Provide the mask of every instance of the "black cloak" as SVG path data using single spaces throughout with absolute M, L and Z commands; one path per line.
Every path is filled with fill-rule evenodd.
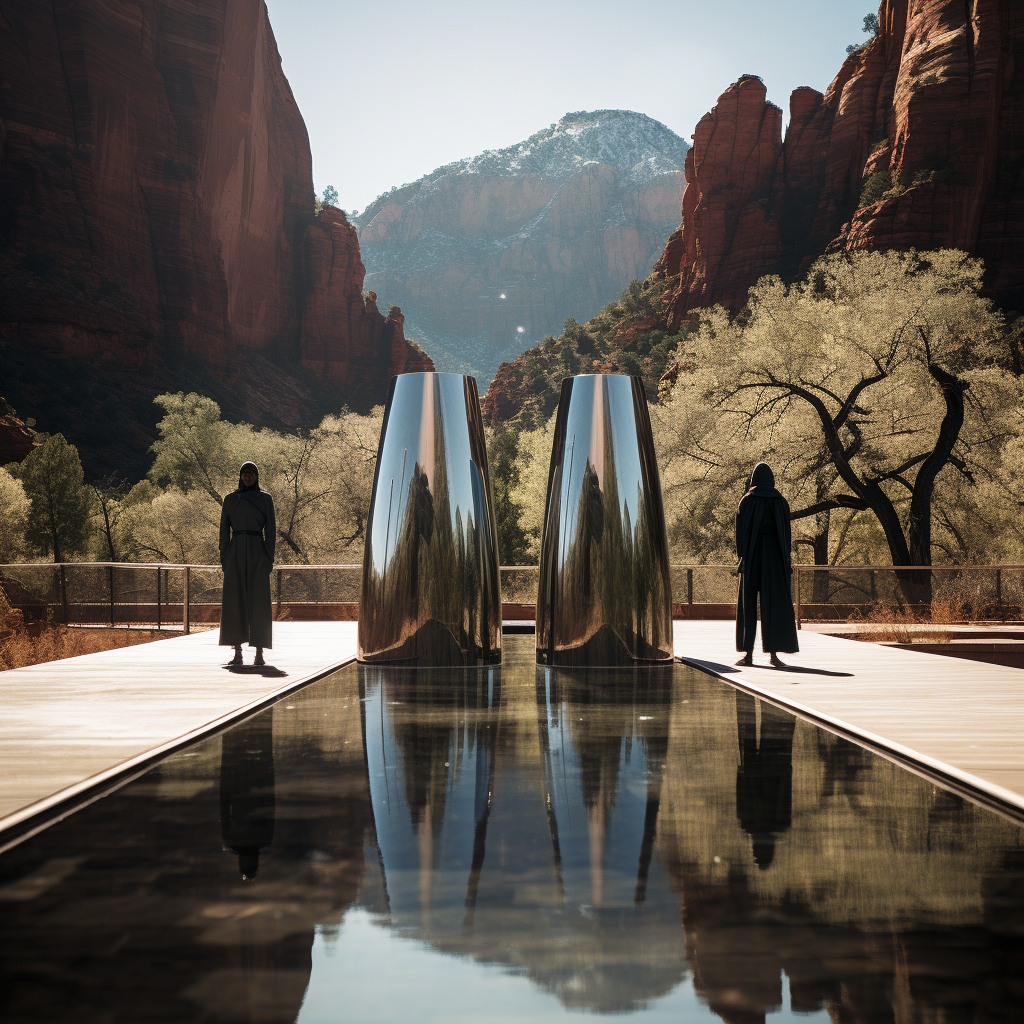
M 736 542 L 740 579 L 737 604 L 736 645 L 738 651 L 751 651 L 754 645 L 757 615 L 757 599 L 760 595 L 762 648 L 766 652 L 795 652 L 799 649 L 790 585 L 792 573 L 790 509 L 787 501 L 775 487 L 771 467 L 759 462 L 751 475 L 750 488 L 741 500 L 736 519 Z
M 270 582 L 276 543 L 276 523 L 273 499 L 269 493 L 260 489 L 258 471 L 254 463 L 247 462 L 240 468 L 238 489 L 225 496 L 222 511 L 219 542 L 221 564 L 224 570 L 221 623 L 219 644 L 233 646 L 246 643 L 254 647 L 272 648 L 272 608 Z M 247 468 L 256 474 L 256 480 L 252 488 L 245 488 L 240 476 Z

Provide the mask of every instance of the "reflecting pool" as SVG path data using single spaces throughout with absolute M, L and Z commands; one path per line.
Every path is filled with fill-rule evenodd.
M 536 667 L 533 636 L 505 636 L 501 668 L 450 671 L 348 666 L 235 728 L 172 756 L 131 783 L 0 855 L 0 1021 L 231 1022 L 553 1021 L 571 1014 L 617 1014 L 647 1021 L 980 1022 L 1019 1021 L 1024 999 L 1024 832 L 1021 825 L 974 805 L 865 750 L 685 666 L 575 672 Z

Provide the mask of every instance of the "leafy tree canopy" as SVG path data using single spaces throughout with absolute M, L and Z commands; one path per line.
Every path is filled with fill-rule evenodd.
M 999 364 L 1004 355 L 1003 318 L 981 294 L 982 264 L 961 252 L 947 250 L 929 253 L 864 252 L 823 257 L 804 280 L 788 287 L 776 277 L 763 278 L 751 291 L 747 310 L 733 318 L 720 308 L 710 309 L 676 353 L 676 380 L 662 407 L 652 410 L 661 447 L 662 477 L 677 547 L 699 557 L 728 557 L 732 517 L 752 465 L 761 459 L 771 462 L 796 514 L 870 515 L 875 522 L 868 540 L 877 558 L 880 540 L 894 565 L 931 564 L 934 541 L 950 560 L 969 560 L 996 543 L 997 524 L 1014 515 L 1019 475 L 1007 453 L 1023 434 L 1020 380 Z
M 62 562 L 85 548 L 90 532 L 90 517 L 93 501 L 92 490 L 84 485 L 84 475 L 77 449 L 60 434 L 39 434 L 38 439 L 42 442 L 15 468 L 30 504 L 24 535 L 30 543 L 52 554 L 54 562 Z

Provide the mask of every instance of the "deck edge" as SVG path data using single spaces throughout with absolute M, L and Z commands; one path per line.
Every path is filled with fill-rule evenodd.
M 0 819 L 0 855 L 99 799 L 115 791 L 141 775 L 157 762 L 179 749 L 218 733 L 262 711 L 292 693 L 356 661 L 353 654 L 341 660 L 316 669 L 311 673 L 173 738 L 45 797 L 30 803 Z
M 1003 815 L 1018 823 L 1024 822 L 1024 796 L 951 765 L 794 700 L 790 700 L 755 683 L 735 678 L 733 674 L 720 671 L 710 663 L 697 658 L 676 655 L 677 661 L 695 668 L 784 710 L 791 712 L 815 725 L 858 744 L 924 778 Z

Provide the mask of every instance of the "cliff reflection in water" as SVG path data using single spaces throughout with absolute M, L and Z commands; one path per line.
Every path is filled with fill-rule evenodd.
M 175 755 L 139 779 L 0 856 L 0 1017 L 5 1021 L 316 1021 L 337 1019 L 338 1005 L 324 1002 L 325 978 L 354 1006 L 383 1006 L 381 1019 L 424 1019 L 420 979 L 479 969 L 474 1019 L 526 1015 L 523 991 L 547 995 L 552 1013 L 609 1011 L 743 1024 L 763 1021 L 790 997 L 793 1012 L 826 1011 L 836 1023 L 1014 1021 L 1024 1003 L 1024 835 L 1020 826 L 964 801 L 843 740 L 681 665 L 652 671 L 569 672 L 535 667 L 532 638 L 508 637 L 501 669 L 413 672 L 373 666 L 345 668 L 227 733 Z M 433 990 L 430 1019 L 466 1016 L 457 985 Z M 422 960 L 420 972 L 382 988 L 389 951 L 405 964 L 411 951 Z M 346 941 L 349 907 L 363 907 L 361 938 L 365 951 Z

